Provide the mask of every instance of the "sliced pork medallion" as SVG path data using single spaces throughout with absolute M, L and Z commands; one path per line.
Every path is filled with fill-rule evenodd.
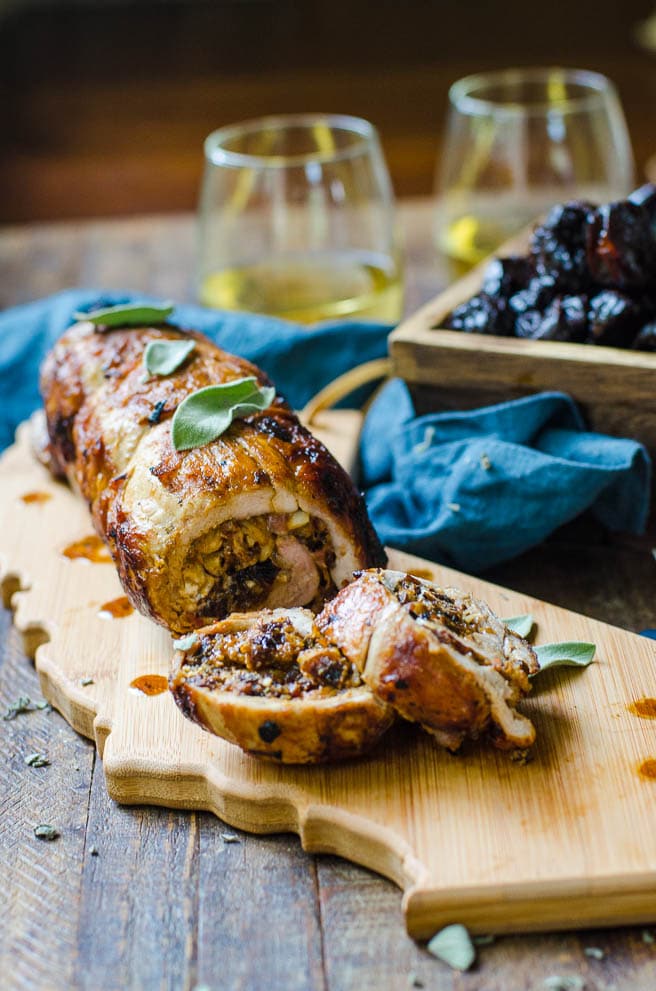
M 507 628 L 486 604 L 455 588 L 443 588 L 400 572 L 375 569 L 362 572 L 327 605 L 316 618 L 316 625 L 330 642 L 338 643 L 346 656 L 354 663 L 373 692 L 409 720 L 418 722 L 449 750 L 457 750 L 465 738 L 486 737 L 499 749 L 527 749 L 535 739 L 534 725 L 514 707 L 530 690 L 529 675 L 539 670 L 536 654 L 527 642 Z
M 209 731 L 237 745 L 250 754 L 286 763 L 311 763 L 358 756 L 371 748 L 394 720 L 394 710 L 369 690 L 356 668 L 336 646 L 330 643 L 313 627 L 314 614 L 304 609 L 282 609 L 232 615 L 229 619 L 204 628 L 185 639 L 184 650 L 177 650 L 169 686 L 183 713 Z
M 343 469 L 278 396 L 267 410 L 236 420 L 216 441 L 188 450 L 175 450 L 171 436 L 171 417 L 183 399 L 201 388 L 254 376 L 261 387 L 269 383 L 265 375 L 250 363 L 220 350 L 200 334 L 188 333 L 168 324 L 134 329 L 102 330 L 82 321 L 61 337 L 44 363 L 41 384 L 54 462 L 89 503 L 96 530 L 108 543 L 127 594 L 136 608 L 176 633 L 187 632 L 239 610 L 307 605 L 315 608 L 349 580 L 356 569 L 384 563 L 384 553 L 367 517 L 363 500 Z M 145 376 L 142 357 L 150 341 L 193 341 L 193 351 L 171 375 Z

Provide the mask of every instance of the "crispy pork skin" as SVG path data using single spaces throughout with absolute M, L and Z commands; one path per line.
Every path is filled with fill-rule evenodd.
M 535 730 L 529 719 L 517 711 L 516 705 L 530 690 L 529 675 L 539 670 L 533 647 L 505 626 L 486 604 L 459 590 L 439 586 L 399 572 L 371 569 L 360 574 L 329 603 L 316 618 L 316 625 L 328 641 L 339 644 L 342 651 L 357 667 L 370 690 L 409 720 L 417 722 L 449 750 L 457 750 L 466 738 L 486 737 L 499 749 L 526 749 L 534 742 Z
M 280 609 L 233 615 L 228 619 L 198 630 L 191 647 L 176 653 L 169 685 L 181 712 L 209 731 L 237 745 L 250 754 L 283 763 L 313 763 L 354 757 L 369 750 L 394 720 L 394 710 L 369 690 L 356 668 L 338 648 L 328 642 L 313 626 L 313 613 L 304 609 Z
M 41 383 L 51 449 L 56 465 L 88 502 L 97 532 L 108 544 L 130 601 L 142 612 L 176 633 L 187 632 L 237 611 L 263 607 L 320 606 L 325 599 L 349 581 L 355 569 L 384 563 L 384 553 L 369 522 L 363 500 L 347 475 L 321 443 L 306 430 L 279 396 L 267 410 L 237 421 L 216 441 L 184 452 L 173 449 L 169 423 L 180 402 L 197 389 L 250 376 L 267 386 L 267 377 L 249 362 L 220 350 L 204 336 L 168 325 L 131 329 L 103 330 L 86 321 L 74 325 L 57 343 L 43 365 Z M 191 339 L 196 347 L 184 364 L 169 377 L 146 377 L 142 357 L 149 341 Z

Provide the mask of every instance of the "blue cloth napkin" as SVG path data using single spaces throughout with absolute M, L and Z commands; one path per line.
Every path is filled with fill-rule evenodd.
M 636 442 L 587 432 L 576 406 L 569 396 L 558 393 L 545 393 L 468 412 L 450 412 L 416 417 L 407 387 L 399 380 L 393 380 L 381 391 L 369 410 L 361 438 L 363 478 L 370 516 L 383 543 L 476 573 L 517 555 L 542 541 L 549 533 L 589 508 L 609 529 L 642 532 L 649 510 L 651 464 L 645 448 Z
M 252 361 L 269 374 L 279 392 L 298 410 L 326 384 L 345 371 L 361 363 L 385 356 L 390 325 L 368 322 L 325 322 L 312 330 L 275 318 L 250 314 L 221 312 L 190 304 L 176 305 L 172 319 L 181 326 L 201 331 L 222 347 Z M 9 309 L 0 314 L 0 450 L 12 441 L 16 426 L 39 405 L 38 372 L 41 361 L 56 339 L 72 324 L 74 312 L 135 301 L 161 304 L 161 300 L 139 294 L 85 290 L 66 290 L 48 298 Z
M 639 532 L 645 525 L 649 505 L 650 463 L 645 449 L 636 443 L 586 432 L 576 407 L 568 396 L 550 393 L 465 413 L 447 413 L 416 417 L 407 387 L 396 379 L 379 392 L 366 418 L 361 443 L 363 478 L 370 514 L 381 539 L 389 544 L 475 573 L 522 552 L 589 507 L 609 528 Z M 177 305 L 172 319 L 181 325 L 202 331 L 225 349 L 240 354 L 261 366 L 292 405 L 299 409 L 324 385 L 352 366 L 386 355 L 389 325 L 337 321 L 308 329 L 266 316 L 219 312 L 192 305 Z M 38 368 L 46 352 L 71 323 L 75 311 L 137 300 L 156 303 L 161 301 L 128 293 L 68 290 L 46 299 L 10 309 L 0 315 L 0 449 L 12 441 L 15 427 L 39 405 Z

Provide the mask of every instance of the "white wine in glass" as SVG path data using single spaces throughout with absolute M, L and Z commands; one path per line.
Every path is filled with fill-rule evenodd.
M 581 198 L 597 203 L 625 197 L 632 187 L 634 171 L 632 150 L 622 110 L 613 84 L 601 74 L 575 69 L 540 68 L 507 70 L 467 77 L 455 83 L 449 91 L 450 108 L 443 151 L 437 172 L 436 241 L 439 249 L 464 269 L 478 263 L 505 241 L 542 215 L 555 203 Z
M 368 319 L 396 323 L 402 314 L 403 296 L 400 256 L 395 237 L 394 206 L 391 184 L 374 127 L 366 121 L 345 116 L 300 115 L 282 118 L 265 118 L 213 132 L 205 142 L 206 164 L 199 214 L 199 293 L 202 303 L 215 308 L 263 313 L 306 324 L 329 319 Z

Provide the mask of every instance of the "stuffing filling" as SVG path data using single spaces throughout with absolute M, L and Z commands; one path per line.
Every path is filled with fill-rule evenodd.
M 315 697 L 327 696 L 362 685 L 359 673 L 338 648 L 331 644 L 315 629 L 307 634 L 300 632 L 286 617 L 259 622 L 246 630 L 218 635 L 212 634 L 201 637 L 185 658 L 186 680 L 191 685 L 199 684 L 205 689 L 219 689 L 246 695 L 287 699 L 297 698 L 311 694 Z
M 222 617 L 236 611 L 258 608 L 266 604 L 277 606 L 295 603 L 316 607 L 336 591 L 329 571 L 336 560 L 327 528 L 323 522 L 298 509 L 292 514 L 263 515 L 243 520 L 230 520 L 207 532 L 192 543 L 183 569 L 184 595 L 190 605 L 201 602 L 198 614 L 199 618 Z M 268 601 L 274 595 L 276 602 Z
M 401 605 L 417 620 L 428 624 L 439 623 L 458 636 L 469 636 L 482 631 L 481 621 L 485 618 L 478 611 L 472 612 L 452 600 L 445 591 L 422 583 L 412 576 L 408 574 L 398 581 L 392 591 Z M 485 632 L 494 633 L 491 628 Z

